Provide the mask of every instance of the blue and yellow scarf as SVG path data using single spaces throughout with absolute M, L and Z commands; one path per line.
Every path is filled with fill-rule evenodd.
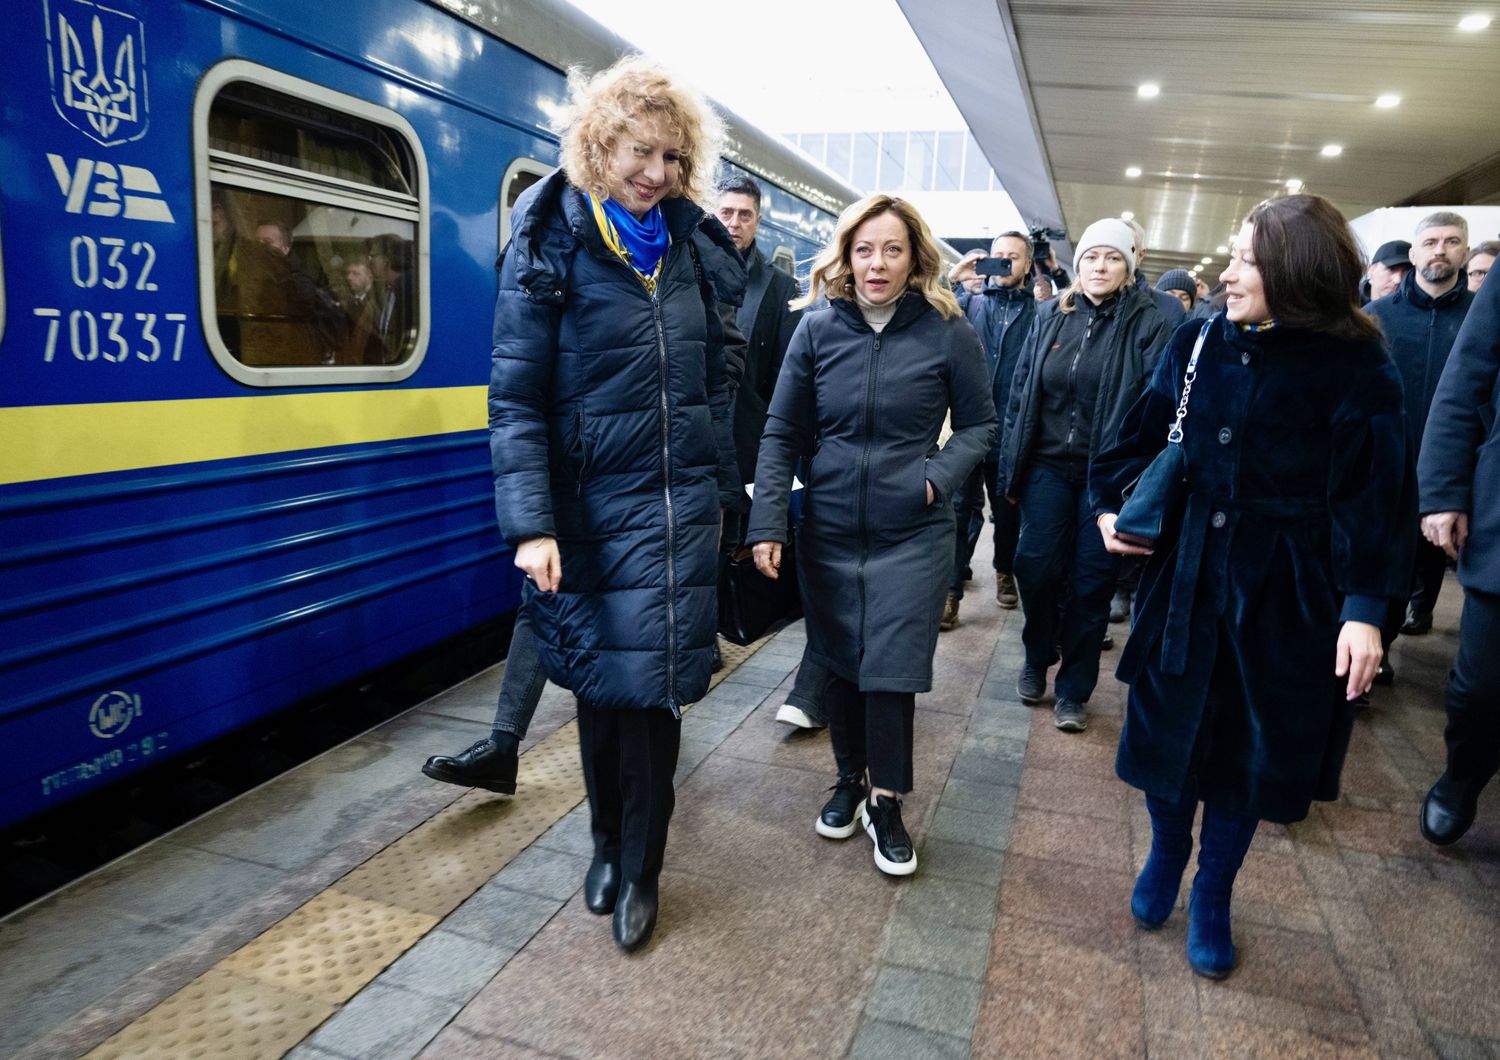
M 601 201 L 590 194 L 589 199 L 594 217 L 606 246 L 634 270 L 650 294 L 654 294 L 669 239 L 663 214 L 659 205 L 653 208 L 640 220 L 612 199 Z

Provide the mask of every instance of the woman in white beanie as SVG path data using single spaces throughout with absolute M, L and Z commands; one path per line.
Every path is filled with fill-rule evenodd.
M 1020 505 L 1021 529 L 1013 570 L 1024 613 L 1025 661 L 1017 685 L 1022 702 L 1036 705 L 1045 699 L 1048 667 L 1057 662 L 1055 719 L 1058 729 L 1079 733 L 1087 727 L 1087 702 L 1097 682 L 1100 656 L 1119 560 L 1107 552 L 1093 526 L 1086 485 L 1092 457 L 1112 444 L 1123 417 L 1143 391 L 1170 330 L 1148 294 L 1134 285 L 1135 236 L 1127 222 L 1109 217 L 1089 225 L 1076 245 L 1073 283 L 1055 300 L 1042 304 L 1018 365 L 1006 411 L 999 478 L 1008 500 Z

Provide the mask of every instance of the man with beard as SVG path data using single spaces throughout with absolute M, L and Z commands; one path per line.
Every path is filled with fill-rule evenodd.
M 1391 355 L 1402 375 L 1408 439 L 1411 452 L 1417 455 L 1435 390 L 1455 339 L 1473 300 L 1461 268 L 1468 255 L 1468 226 L 1464 216 L 1444 210 L 1424 217 L 1418 224 L 1409 256 L 1411 268 L 1394 292 L 1371 303 L 1365 310 L 1380 322 Z M 1388 685 L 1394 679 L 1389 650 L 1398 633 L 1424 634 L 1432 628 L 1432 614 L 1446 569 L 1445 553 L 1421 537 L 1419 526 L 1411 528 L 1419 541 L 1409 606 L 1394 605 L 1382 632 L 1386 655 L 1375 683 Z

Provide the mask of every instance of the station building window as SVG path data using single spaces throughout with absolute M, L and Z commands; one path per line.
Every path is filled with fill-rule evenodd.
M 399 381 L 413 374 L 423 358 L 430 326 L 427 171 L 420 143 L 409 122 L 392 110 L 239 59 L 213 66 L 200 85 L 194 115 L 201 304 L 205 334 L 215 357 L 229 375 L 249 385 L 280 386 Z

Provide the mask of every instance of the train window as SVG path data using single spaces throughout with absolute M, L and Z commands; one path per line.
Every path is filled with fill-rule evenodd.
M 200 285 L 204 330 L 214 356 L 231 377 L 253 386 L 287 386 L 400 381 L 415 372 L 424 355 L 430 326 L 427 172 L 420 144 L 409 122 L 391 110 L 239 59 L 215 65 L 200 84 L 194 115 Z
M 498 199 L 498 220 L 497 247 L 503 250 L 509 240 L 511 212 L 522 193 L 549 174 L 554 168 L 534 159 L 521 157 L 514 160 L 507 168 L 501 180 Z
M 789 246 L 781 245 L 773 251 L 771 262 L 773 266 L 791 276 L 795 277 L 795 258 L 793 250 Z

